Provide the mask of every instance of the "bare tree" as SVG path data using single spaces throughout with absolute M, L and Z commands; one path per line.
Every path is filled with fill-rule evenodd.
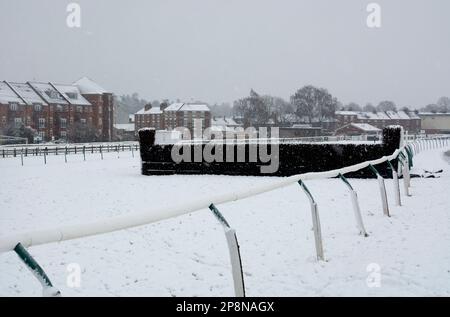
M 326 118 L 330 118 L 334 117 L 335 112 L 339 103 L 326 89 L 322 88 L 317 88 L 311 85 L 308 86 L 305 86 L 297 91 L 294 95 L 291 96 L 291 102 L 295 109 L 296 107 L 296 112 L 297 116 L 302 117 L 306 117 L 308 120 L 308 122 L 312 122 L 315 117 L 320 121 Z

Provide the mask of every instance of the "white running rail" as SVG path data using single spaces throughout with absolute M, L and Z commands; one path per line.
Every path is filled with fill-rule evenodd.
M 145 212 L 123 215 L 89 223 L 83 223 L 75 225 L 63 226 L 45 230 L 38 230 L 22 233 L 15 234 L 3 237 L 0 242 L 0 253 L 12 251 L 19 242 L 26 248 L 32 246 L 96 235 L 125 229 L 133 227 L 141 226 L 189 213 L 202 209 L 206 209 L 213 203 L 217 205 L 246 198 L 284 187 L 302 180 L 320 179 L 336 177 L 340 174 L 344 174 L 357 171 L 372 165 L 376 165 L 391 160 L 396 159 L 400 152 L 404 150 L 405 145 L 398 149 L 391 155 L 382 157 L 378 159 L 361 163 L 343 168 L 324 172 L 314 172 L 296 175 L 284 178 L 278 179 L 272 183 L 255 186 L 244 191 L 212 195 L 208 197 L 190 202 L 175 205 L 171 207 L 156 208 Z

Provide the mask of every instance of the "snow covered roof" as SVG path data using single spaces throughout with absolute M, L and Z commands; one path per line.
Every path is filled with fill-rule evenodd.
M 198 104 L 180 103 L 174 103 L 170 105 L 163 111 L 201 111 L 208 112 L 210 111 L 209 107 L 205 104 Z
M 161 111 L 160 107 L 152 107 L 148 110 L 145 110 L 145 108 L 143 108 L 136 113 L 137 114 L 139 115 L 144 114 L 162 114 L 162 109 Z
M 53 84 L 53 85 L 65 98 L 67 100 L 72 104 L 75 105 L 88 106 L 92 105 L 81 95 L 81 93 L 77 87 L 72 85 L 67 85 Z
M 53 86 L 48 83 L 39 83 L 29 82 L 28 84 L 32 86 L 37 92 L 41 97 L 43 99 L 48 103 L 65 104 L 67 104 L 67 102 L 64 98 Z
M 114 128 L 118 129 L 119 130 L 123 130 L 129 132 L 131 132 L 135 130 L 135 124 L 133 123 L 127 123 L 125 124 L 114 124 Z
M 435 112 L 437 113 L 430 112 L 421 112 L 417 115 L 420 117 L 421 116 L 450 116 L 450 113 Z
M 84 77 L 74 82 L 73 85 L 77 86 L 83 95 L 84 94 L 98 94 L 109 93 L 109 92 L 93 81 L 89 78 L 88 77 Z
M 384 112 L 380 111 L 376 112 L 367 112 L 345 111 L 336 111 L 336 115 L 357 115 L 357 118 L 361 120 L 399 120 L 418 119 L 416 115 L 412 112 L 398 111 L 390 111 Z
M 28 83 L 16 83 L 8 82 L 8 83 L 16 93 L 17 94 L 21 96 L 26 102 L 28 104 L 38 104 L 47 105 L 47 102 L 38 95 Z
M 183 105 L 183 103 L 174 103 L 172 104 L 167 107 L 166 107 L 164 111 L 179 111 L 179 110 Z
M 418 116 L 415 112 L 411 112 L 411 111 L 407 113 L 411 119 L 420 119 L 419 114 Z
M 21 98 L 4 82 L 0 82 L 0 104 L 6 104 L 10 103 L 25 104 Z
M 335 114 L 338 115 L 348 115 L 346 116 L 358 115 L 359 113 L 355 111 L 336 111 Z
M 209 107 L 205 104 L 183 104 L 183 105 L 180 110 L 183 111 L 199 111 L 208 112 L 210 111 Z
M 350 123 L 349 125 L 357 128 L 363 131 L 368 132 L 379 132 L 382 130 L 378 128 L 366 123 Z

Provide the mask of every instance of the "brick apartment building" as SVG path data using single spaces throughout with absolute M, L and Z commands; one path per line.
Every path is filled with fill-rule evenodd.
M 135 115 L 135 126 L 136 132 L 140 129 L 146 127 L 152 127 L 161 130 L 171 130 L 177 127 L 184 127 L 188 128 L 193 136 L 194 131 L 194 120 L 200 120 L 202 129 L 211 127 L 211 113 L 209 107 L 205 104 L 174 103 L 164 108 L 156 107 L 149 105 L 139 111 Z
M 0 130 L 4 130 L 10 127 L 18 128 L 22 126 L 33 128 L 42 141 L 48 141 L 68 138 L 68 131 L 77 123 L 94 129 L 101 140 L 108 141 L 112 140 L 113 118 L 113 95 L 85 76 L 71 85 L 35 82 L 17 83 L 5 81 L 0 82 Z
M 399 125 L 403 127 L 405 131 L 411 134 L 419 133 L 421 130 L 421 118 L 417 114 L 413 112 L 397 111 L 375 112 L 342 111 L 336 111 L 335 113 L 339 128 L 345 126 L 351 123 L 364 123 L 369 124 L 377 128 L 382 129 L 386 126 L 391 125 Z

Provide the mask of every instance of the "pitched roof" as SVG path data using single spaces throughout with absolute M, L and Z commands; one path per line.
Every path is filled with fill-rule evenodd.
M 150 109 L 146 110 L 144 109 L 146 108 L 143 108 L 137 112 L 135 113 L 138 114 L 160 114 L 162 113 L 162 109 L 161 111 L 160 107 L 151 107 Z
M 42 98 L 48 103 L 55 104 L 68 104 L 68 103 L 64 98 L 61 93 L 56 90 L 51 84 L 47 83 L 29 82 L 28 84 L 32 86 L 34 89 L 40 96 Z
M 52 84 L 64 98 L 74 105 L 88 106 L 91 105 L 81 94 L 77 86 L 70 85 Z
M 360 130 L 367 132 L 379 132 L 382 130 L 378 128 L 369 124 L 365 123 L 351 123 L 348 125 L 350 125 Z
M 12 102 L 12 103 L 25 104 L 23 100 L 4 82 L 0 82 L 0 103 L 5 104 Z
M 164 111 L 179 111 L 182 106 L 183 106 L 183 103 L 173 103 L 164 109 L 166 110 Z
M 77 86 L 82 94 L 98 94 L 109 93 L 109 92 L 96 83 L 94 81 L 87 77 L 83 77 L 73 83 L 73 85 Z
M 208 112 L 210 111 L 209 107 L 205 104 L 200 104 L 180 103 L 173 103 L 164 110 L 165 111 L 199 111 Z
M 8 83 L 16 93 L 16 94 L 20 95 L 20 97 L 24 99 L 27 104 L 38 104 L 47 105 L 47 102 L 38 95 L 28 83 L 16 83 L 8 82 Z

